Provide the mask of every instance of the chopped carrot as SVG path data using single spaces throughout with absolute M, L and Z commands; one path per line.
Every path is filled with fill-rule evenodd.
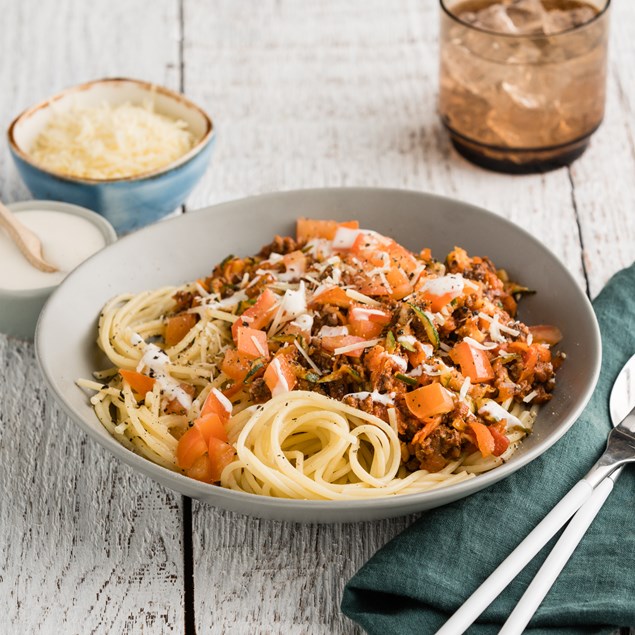
M 226 466 L 233 462 L 235 457 L 235 450 L 233 446 L 215 437 L 211 437 L 209 442 L 208 451 L 210 473 L 210 482 L 220 482 L 222 473 Z
M 196 316 L 192 313 L 181 313 L 168 319 L 165 331 L 165 345 L 169 348 L 179 343 L 196 324 Z
M 200 417 L 194 421 L 194 425 L 200 432 L 205 443 L 209 443 L 209 438 L 214 437 L 226 442 L 228 441 L 227 434 L 223 423 L 218 415 L 214 413 L 210 413 Z
M 267 367 L 264 374 L 264 380 L 267 386 L 270 390 L 273 396 L 293 390 L 297 382 L 297 378 L 290 363 L 286 353 L 280 352 L 274 358 Z
M 426 418 L 425 422 L 423 427 L 416 432 L 412 439 L 413 444 L 417 443 L 421 443 L 441 424 L 442 420 L 442 416 L 437 415 Z
M 119 373 L 122 377 L 129 385 L 132 390 L 139 395 L 144 396 L 147 392 L 151 392 L 155 383 L 155 379 L 141 373 L 134 371 L 122 369 L 119 369 Z
M 237 331 L 240 326 L 247 326 L 254 329 L 261 329 L 267 326 L 273 318 L 277 306 L 278 296 L 267 287 L 253 305 L 245 310 L 234 323 L 232 326 L 232 335 L 235 340 L 237 335 Z
M 485 425 L 476 421 L 470 421 L 469 424 L 476 438 L 476 445 L 484 458 L 493 454 L 495 449 L 495 441 L 489 428 Z
M 246 356 L 254 359 L 259 357 L 268 358 L 269 354 L 267 339 L 267 334 L 263 331 L 243 326 L 237 328 L 236 344 L 238 352 Z
M 433 415 L 444 414 L 454 409 L 454 401 L 451 393 L 439 383 L 435 382 L 409 392 L 405 396 L 406 404 L 413 415 L 420 419 L 424 419 Z
M 495 376 L 486 351 L 472 347 L 468 342 L 462 341 L 451 350 L 449 354 L 453 362 L 461 367 L 461 373 L 475 383 L 486 382 L 491 381 Z
M 360 224 L 356 221 L 339 222 L 334 220 L 323 220 L 302 218 L 298 218 L 296 225 L 296 241 L 302 242 L 317 238 L 321 238 L 329 240 L 333 240 L 335 236 L 338 227 L 346 227 L 352 229 L 358 229 Z

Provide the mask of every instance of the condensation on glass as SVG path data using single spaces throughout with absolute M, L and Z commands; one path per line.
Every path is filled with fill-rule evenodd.
M 591 136 L 600 124 L 604 115 L 609 8 L 610 0 L 506 0 L 441 0 L 440 65 L 440 114 L 455 146 L 468 159 L 489 168 L 513 172 L 541 171 L 570 163 L 584 152 Z

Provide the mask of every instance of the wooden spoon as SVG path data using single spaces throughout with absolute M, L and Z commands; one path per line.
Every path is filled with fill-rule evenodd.
M 4 205 L 0 201 L 0 224 L 7 232 L 9 236 L 31 264 L 38 269 L 45 272 L 53 272 L 58 271 L 58 268 L 45 261 L 42 256 L 42 248 L 40 239 L 30 230 Z

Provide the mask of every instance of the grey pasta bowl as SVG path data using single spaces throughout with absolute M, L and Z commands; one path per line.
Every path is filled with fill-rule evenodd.
M 36 352 L 43 375 L 54 397 L 76 424 L 103 448 L 139 472 L 180 493 L 235 512 L 282 521 L 334 523 L 372 520 L 406 514 L 444 505 L 479 491 L 506 477 L 544 453 L 572 426 L 592 394 L 600 370 L 601 348 L 599 329 L 590 303 L 564 265 L 536 239 L 512 223 L 482 209 L 458 201 L 419 192 L 368 188 L 306 190 L 268 194 L 218 205 L 144 228 L 104 249 L 71 273 L 45 306 L 36 331 Z M 532 433 L 507 463 L 476 478 L 423 493 L 355 501 L 312 501 L 279 499 L 242 493 L 198 482 L 159 466 L 125 449 L 103 428 L 92 411 L 87 394 L 74 383 L 79 378 L 90 378 L 93 371 L 108 365 L 95 343 L 98 314 L 106 301 L 120 292 L 136 292 L 169 284 L 180 284 L 206 275 L 226 254 L 247 255 L 255 252 L 276 234 L 292 234 L 297 216 L 359 220 L 361 225 L 388 234 L 414 251 L 428 246 L 439 259 L 457 244 L 475 255 L 486 255 L 518 281 L 538 292 L 521 303 L 520 318 L 530 324 L 555 324 L 563 331 L 567 361 L 559 372 L 554 399 L 542 407 Z

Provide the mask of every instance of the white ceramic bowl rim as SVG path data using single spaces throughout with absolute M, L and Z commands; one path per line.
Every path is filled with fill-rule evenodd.
M 121 183 L 148 180 L 158 177 L 186 163 L 200 152 L 211 140 L 215 133 L 214 125 L 209 115 L 199 106 L 183 95 L 157 84 L 131 78 L 115 77 L 95 80 L 68 88 L 21 112 L 11 123 L 7 131 L 8 142 L 13 151 L 23 160 L 34 168 L 51 175 L 59 179 L 73 183 L 96 184 Z M 29 153 L 22 149 L 15 140 L 14 130 L 21 120 L 40 110 L 48 108 L 57 101 L 76 93 L 90 89 L 97 84 L 110 83 L 132 83 L 149 92 L 159 93 L 167 98 L 177 101 L 199 113 L 204 119 L 206 126 L 205 133 L 188 152 L 165 166 L 143 173 L 128 177 L 96 179 L 81 177 L 76 177 L 49 169 L 33 161 Z
M 87 208 L 77 205 L 60 201 L 48 201 L 35 199 L 6 205 L 12 212 L 31 211 L 56 211 L 82 217 L 93 223 L 101 232 L 105 240 L 105 248 L 117 240 L 117 235 L 112 225 L 101 215 Z M 43 287 L 38 287 L 31 289 L 6 289 L 0 288 L 0 298 L 23 298 L 40 297 L 51 293 L 62 284 L 63 280 L 59 284 Z
M 591 340 L 589 344 L 590 380 L 576 400 L 577 404 L 566 416 L 566 422 L 535 447 L 514 458 L 514 464 L 506 463 L 473 479 L 419 493 L 359 500 L 334 501 L 274 498 L 227 489 L 214 485 L 194 481 L 186 476 L 158 465 L 130 451 L 109 435 L 103 437 L 68 403 L 47 360 L 41 357 L 42 318 L 36 330 L 36 355 L 46 383 L 65 412 L 95 441 L 128 465 L 161 483 L 188 495 L 195 497 L 202 492 L 213 494 L 215 503 L 230 510 L 242 501 L 241 512 L 259 516 L 279 518 L 279 515 L 268 516 L 277 510 L 291 510 L 295 522 L 303 522 L 302 513 L 320 513 L 371 510 L 376 507 L 382 508 L 381 518 L 389 517 L 394 509 L 398 515 L 405 504 L 426 500 L 429 504 L 419 509 L 425 509 L 449 502 L 463 497 L 501 480 L 540 456 L 566 433 L 579 417 L 593 393 L 601 368 L 601 341 L 599 328 L 590 302 L 579 288 L 572 274 L 560 262 L 561 272 L 572 286 L 578 289 L 591 326 Z M 186 214 L 191 219 L 195 214 L 212 213 L 219 217 L 246 202 L 278 200 L 282 197 L 344 193 L 354 195 L 372 194 L 402 196 L 417 196 L 463 207 L 490 218 L 518 233 L 522 239 L 537 246 L 557 261 L 555 257 L 537 238 L 508 220 L 482 208 L 442 196 L 402 189 L 360 187 L 356 188 L 328 188 L 297 190 L 265 194 L 229 201 Z M 115 246 L 138 240 L 146 233 L 156 230 L 157 225 L 152 225 L 119 240 Z M 166 227 L 183 221 L 184 216 L 165 220 L 159 225 Z M 41 315 L 45 316 L 50 300 Z M 320 522 L 342 522 L 325 520 Z M 478 478 L 478 488 L 474 484 Z

